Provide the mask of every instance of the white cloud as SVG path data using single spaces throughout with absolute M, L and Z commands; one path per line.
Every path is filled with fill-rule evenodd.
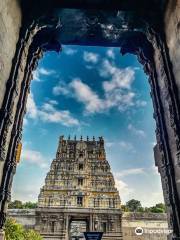
M 132 82 L 134 81 L 135 73 L 133 69 L 133 68 L 128 67 L 123 69 L 118 68 L 113 64 L 109 62 L 111 61 L 105 60 L 104 59 L 102 66 L 102 68 L 100 68 L 100 74 L 101 76 L 106 78 L 108 77 L 111 79 L 108 81 L 104 81 L 103 83 L 103 87 L 106 93 L 107 92 L 108 92 L 118 88 L 125 89 L 130 89 L 131 87 Z
M 125 169 L 121 171 L 117 172 L 114 173 L 114 177 L 116 186 L 119 191 L 122 201 L 123 204 L 129 200 L 131 199 L 135 199 L 140 200 L 143 206 L 145 206 L 149 207 L 154 205 L 160 202 L 164 202 L 163 198 L 162 189 L 159 179 L 159 177 L 155 171 L 154 167 L 149 167 L 151 168 L 135 168 Z M 131 182 L 131 176 L 136 176 L 137 174 L 137 183 Z M 125 179 L 129 182 L 128 183 L 121 179 L 124 177 L 128 177 Z M 151 198 L 148 198 L 149 194 L 150 192 L 151 194 Z M 143 177 L 143 181 L 141 180 Z M 149 180 L 151 181 L 153 182 L 149 182 Z M 148 183 L 148 187 L 147 189 L 147 185 Z M 156 191 L 153 190 L 155 189 Z
M 55 100 L 49 100 L 49 103 L 53 105 L 58 105 L 58 102 Z
M 120 194 L 121 199 L 123 200 L 128 198 L 128 196 L 134 192 L 134 189 L 130 188 L 128 185 L 128 184 L 121 180 L 115 177 L 115 185 Z
M 158 171 L 158 166 L 157 168 L 154 164 L 150 169 L 150 171 L 148 171 L 155 175 L 160 176 L 160 173 Z
M 53 86 L 53 93 L 55 96 L 63 94 L 64 95 L 68 95 L 70 93 L 68 85 L 63 82 L 64 81 L 59 81 L 58 86 L 57 84 L 54 88 Z
M 32 93 L 28 95 L 27 104 L 26 106 L 27 110 L 27 116 L 33 119 L 37 118 L 38 112 L 38 110 L 34 100 L 33 94 Z
M 146 137 L 146 135 L 144 131 L 140 129 L 135 128 L 132 124 L 129 124 L 128 126 L 128 130 L 132 132 L 134 134 L 140 137 L 144 137 L 142 138 Z
M 23 122 L 23 126 L 27 126 L 28 122 L 27 118 L 25 117 L 24 116 Z
M 40 193 L 40 188 L 43 186 L 44 182 L 43 183 L 44 179 L 45 176 L 34 179 L 32 178 L 31 173 L 27 173 L 26 176 L 26 181 L 23 182 L 25 183 L 18 184 L 17 185 L 15 181 L 13 181 L 12 194 L 12 199 L 15 200 L 20 200 L 24 202 L 30 201 L 35 202 L 37 202 L 39 193 Z M 45 169 L 41 169 L 41 173 L 43 171 L 45 171 Z M 17 173 L 20 174 L 20 173 L 21 172 Z
M 23 149 L 22 152 L 22 156 L 21 156 L 23 161 L 25 161 L 31 164 L 39 166 L 41 168 L 46 168 L 48 167 L 47 160 L 42 154 L 41 152 L 34 150 L 27 149 Z
M 147 102 L 143 100 L 137 100 L 136 102 L 136 106 L 139 107 L 143 107 L 147 105 Z
M 145 106 L 147 102 L 140 100 L 136 100 L 136 94 L 131 90 L 131 86 L 134 80 L 135 71 L 130 67 L 123 69 L 118 68 L 112 63 L 106 59 L 103 62 L 99 72 L 100 76 L 110 79 L 103 81 L 102 85 L 103 91 L 103 95 L 101 96 L 93 90 L 90 86 L 85 83 L 79 78 L 72 79 L 72 81 L 68 84 L 62 81 L 59 82 L 58 85 L 53 88 L 53 94 L 58 95 L 62 94 L 74 98 L 78 101 L 84 104 L 85 108 L 85 113 L 90 114 L 106 112 L 115 107 L 120 111 L 124 111 L 133 106 Z M 90 58 L 94 59 L 89 52 L 84 52 L 85 56 L 90 54 Z
M 121 140 L 122 141 L 118 142 L 118 144 L 120 148 L 125 150 L 128 151 L 135 151 L 135 150 L 132 144 L 129 142 Z
M 58 111 L 60 110 L 55 109 L 55 107 L 49 103 L 45 103 L 42 107 L 42 109 L 43 110 L 39 111 L 40 120 L 41 118 L 44 122 L 59 123 L 60 123 L 65 126 L 77 126 L 79 125 L 79 121 L 71 116 L 71 114 L 68 110 L 64 110 Z
M 114 59 L 115 57 L 115 55 L 113 49 L 109 48 L 111 49 L 108 49 L 106 53 L 109 58 Z
M 27 117 L 34 119 L 36 119 L 41 120 L 45 122 L 56 123 L 61 123 L 62 125 L 70 127 L 71 126 L 77 126 L 80 124 L 78 120 L 79 119 L 74 118 L 68 110 L 60 110 L 56 109 L 57 102 L 53 100 L 46 102 L 40 107 L 37 107 L 36 105 L 32 94 L 30 94 L 28 98 L 27 105 Z
M 46 69 L 42 67 L 41 68 L 37 68 L 33 73 L 33 80 L 37 81 L 41 81 L 41 78 L 44 74 L 44 76 L 48 76 L 56 73 L 54 72 L 56 71 L 52 70 Z
M 116 88 L 118 89 L 112 89 L 114 90 L 105 93 L 105 108 L 103 108 L 107 110 L 114 107 L 117 107 L 119 111 L 124 111 L 128 108 L 135 105 L 133 101 L 135 96 L 135 93 L 131 92 L 126 92 L 119 88 L 120 89 Z
M 114 142 L 105 142 L 106 146 L 106 147 L 110 148 L 111 147 L 116 143 Z
M 145 174 L 145 172 L 143 168 L 133 168 L 129 169 L 126 169 L 119 172 L 115 172 L 114 175 L 116 178 L 123 177 L 131 175 L 134 175 Z
M 104 110 L 104 103 L 102 99 L 100 99 L 98 95 L 94 92 L 93 92 L 91 88 L 80 80 L 81 79 L 75 78 L 70 84 L 70 86 L 74 91 L 75 96 L 79 102 L 81 102 L 85 104 L 86 111 L 90 113 L 92 113 Z
M 59 84 L 53 88 L 53 94 L 55 95 L 59 95 L 61 94 L 73 97 L 78 101 L 84 104 L 85 106 L 85 112 L 88 114 L 99 113 L 105 112 L 114 107 L 118 107 L 119 111 L 123 111 L 130 107 L 134 105 L 133 100 L 135 96 L 136 95 L 132 92 L 123 91 L 123 90 L 119 88 L 111 90 L 107 92 L 105 92 L 103 98 L 102 98 L 87 85 L 87 84 L 83 83 L 81 79 L 77 78 L 74 78 L 71 83 L 65 85 L 64 82 L 59 82 Z
M 136 151 L 133 145 L 132 144 L 132 143 L 122 140 L 120 141 L 113 142 L 108 141 L 110 142 L 105 142 L 107 148 L 109 148 L 114 147 L 119 149 L 120 147 L 121 151 L 126 151 L 130 152 L 130 151 L 134 153 L 135 151 L 136 153 Z
M 83 55 L 83 57 L 84 61 L 95 64 L 96 63 L 97 63 L 99 59 L 99 55 L 94 53 L 85 51 Z
M 89 70 L 93 69 L 93 66 L 91 65 L 86 65 L 85 67 Z
M 77 50 L 67 46 L 64 46 L 63 48 L 63 52 L 67 55 L 72 56 L 77 53 Z

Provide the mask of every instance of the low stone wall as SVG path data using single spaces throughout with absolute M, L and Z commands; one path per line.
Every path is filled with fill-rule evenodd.
M 168 227 L 167 218 L 166 214 L 146 213 L 134 213 L 125 212 L 123 215 L 122 220 L 123 240 L 166 240 L 167 238 Z M 27 209 L 10 209 L 12 210 L 8 210 L 8 216 L 12 218 L 16 219 L 17 222 L 20 223 L 26 227 L 26 228 L 33 229 L 35 225 L 35 210 Z M 137 227 L 141 227 L 144 231 L 142 235 L 139 235 L 139 236 L 135 234 L 135 230 Z
M 15 219 L 17 222 L 18 223 L 22 224 L 25 228 L 32 229 L 34 228 L 35 224 L 35 210 L 33 209 L 11 209 L 9 210 L 8 211 L 8 217 Z
M 168 229 L 167 216 L 166 214 L 146 213 L 131 213 L 125 212 L 123 215 L 122 221 L 123 237 L 124 240 L 140 240 L 138 239 L 145 240 L 167 240 Z M 143 234 L 141 235 L 136 235 L 135 230 L 138 226 L 139 227 L 143 229 Z

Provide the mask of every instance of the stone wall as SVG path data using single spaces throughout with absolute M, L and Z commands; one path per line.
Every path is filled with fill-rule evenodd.
M 122 222 L 123 240 L 140 240 L 138 239 L 145 240 L 164 240 L 168 239 L 166 234 L 152 233 L 146 233 L 146 230 L 150 231 L 168 229 L 167 218 L 166 214 L 155 214 L 151 213 L 147 214 L 141 213 L 124 213 L 122 218 Z M 35 210 L 21 209 L 11 209 L 13 210 L 8 210 L 8 216 L 17 220 L 17 222 L 22 224 L 23 225 L 27 228 L 34 228 L 35 222 Z M 142 227 L 144 231 L 143 235 L 138 237 L 135 233 L 136 226 L 137 227 Z
M 165 229 L 169 230 L 168 229 L 167 217 L 166 214 L 144 213 L 124 213 L 122 219 L 123 240 L 140 240 L 138 239 L 145 240 L 166 240 L 167 238 L 167 234 L 159 233 L 152 233 L 155 231 L 160 230 L 159 232 L 164 230 Z M 142 235 L 138 237 L 135 233 L 135 229 L 140 226 L 144 231 Z
M 179 0 L 175 0 L 173 1 L 169 1 L 169 2 L 165 16 L 164 25 L 165 23 L 165 31 L 167 43 L 169 51 L 170 58 L 172 63 L 172 67 L 174 74 L 176 83 L 178 87 L 179 93 L 179 98 L 180 96 L 180 60 L 179 62 L 180 56 L 180 49 L 179 45 L 180 41 L 180 2 Z
M 1 0 L 0 9 L 0 94 L 0 108 L 2 103 L 2 102 L 5 91 L 6 83 L 9 76 L 12 64 L 12 62 L 15 52 L 16 48 L 16 44 L 19 38 L 19 34 L 21 23 L 21 11 L 18 2 L 18 0 Z
M 9 79 L 14 55 L 15 55 L 16 47 L 17 41 L 18 43 L 20 29 L 21 25 L 21 11 L 19 5 L 18 0 L 1 0 L 0 5 L 0 110 L 2 109 L 1 108 L 5 93 L 7 80 Z M 4 163 L 1 159 L 0 164 L 0 184 L 1 182 L 2 175 L 4 164 Z M 0 149 L 2 155 L 2 148 L 1 150 Z
M 17 222 L 18 223 L 22 224 L 25 227 L 29 229 L 33 229 L 35 225 L 35 210 L 33 209 L 11 209 L 9 210 L 8 211 L 8 217 L 15 219 Z

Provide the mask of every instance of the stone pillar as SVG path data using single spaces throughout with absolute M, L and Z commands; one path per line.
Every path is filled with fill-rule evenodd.
M 5 232 L 2 230 L 0 230 L 0 240 L 5 240 Z
M 89 231 L 93 231 L 93 218 L 92 214 L 90 214 L 89 225 Z
M 66 224 L 66 240 L 69 240 L 69 232 L 70 228 L 69 230 L 70 226 L 69 221 L 69 217 L 67 213 L 66 218 L 66 222 L 65 220 Z

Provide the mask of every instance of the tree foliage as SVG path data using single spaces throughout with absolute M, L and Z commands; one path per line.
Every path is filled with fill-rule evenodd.
M 15 220 L 10 218 L 6 220 L 5 227 L 5 234 L 6 240 L 42 240 L 42 238 L 38 233 L 33 230 L 25 230 L 23 226 L 15 221 Z
M 37 203 L 29 202 L 22 203 L 22 202 L 18 200 L 15 200 L 13 201 L 8 204 L 8 208 L 11 209 L 33 209 L 37 207 Z
M 132 212 L 137 212 L 141 207 L 142 209 L 141 202 L 140 201 L 133 199 L 129 200 L 126 204 L 127 208 Z
M 11 201 L 8 205 L 8 208 L 13 209 L 13 208 L 16 209 L 17 208 L 18 209 L 22 209 L 23 207 L 23 205 L 21 201 L 17 200 L 16 200 L 12 202 Z
M 28 209 L 32 209 L 37 208 L 37 203 L 29 202 L 27 202 L 23 204 L 23 208 Z
M 147 212 L 156 213 L 165 213 L 166 211 L 166 209 L 165 204 L 161 203 L 156 204 L 155 206 L 149 207 L 142 207 L 141 202 L 137 200 L 133 199 L 132 199 L 130 200 L 126 203 L 127 204 L 121 206 L 122 210 L 122 211 L 127 212 L 145 212 L 149 213 Z

